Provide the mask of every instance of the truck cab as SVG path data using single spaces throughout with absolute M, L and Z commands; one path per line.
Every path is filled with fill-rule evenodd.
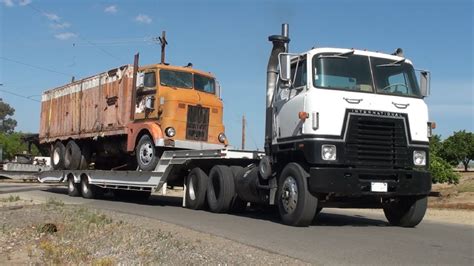
M 224 132 L 223 117 L 223 105 L 220 96 L 220 88 L 213 74 L 194 69 L 190 66 L 182 67 L 162 64 L 139 67 L 136 80 L 133 122 L 128 125 L 129 133 L 127 148 L 130 152 L 135 150 L 140 168 L 147 170 L 153 170 L 160 155 L 160 150 L 152 149 L 151 145 L 161 148 L 162 151 L 168 149 L 223 149 L 228 143 Z M 140 143 L 141 138 L 145 135 L 148 141 Z

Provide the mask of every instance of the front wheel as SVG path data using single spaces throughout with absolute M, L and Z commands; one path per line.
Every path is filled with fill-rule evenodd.
M 424 217 L 427 207 L 427 196 L 421 198 L 407 197 L 402 197 L 388 200 L 383 207 L 384 213 L 387 219 L 391 225 L 405 227 L 414 227 L 420 223 Z
M 317 211 L 318 199 L 309 192 L 307 182 L 308 174 L 298 163 L 290 163 L 285 166 L 280 177 L 277 196 L 278 209 L 283 223 L 292 226 L 307 226 L 311 223 L 316 212 Z
M 137 146 L 135 151 L 136 153 L 136 157 L 139 168 L 144 171 L 152 171 L 155 169 L 159 159 L 154 143 L 149 135 L 145 134 L 140 139 Z

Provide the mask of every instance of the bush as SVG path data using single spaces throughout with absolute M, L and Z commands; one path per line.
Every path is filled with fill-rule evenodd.
M 446 161 L 434 154 L 431 154 L 430 159 L 430 164 L 429 168 L 432 176 L 433 183 L 443 183 L 458 184 L 459 182 L 460 176 L 458 173 L 454 172 L 451 165 Z

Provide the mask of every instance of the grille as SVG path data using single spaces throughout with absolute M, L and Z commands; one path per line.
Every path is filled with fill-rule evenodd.
M 186 135 L 186 139 L 190 140 L 201 141 L 207 141 L 208 137 L 209 119 L 209 108 L 205 108 L 200 106 L 188 106 L 187 119 Z
M 400 168 L 405 167 L 407 163 L 408 155 L 406 132 L 404 121 L 400 119 L 382 118 L 366 116 L 351 116 L 349 123 L 348 133 L 346 145 L 346 163 L 355 166 L 359 166 L 385 168 Z

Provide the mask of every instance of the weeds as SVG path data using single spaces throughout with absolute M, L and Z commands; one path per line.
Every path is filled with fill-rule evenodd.
M 46 204 L 46 205 L 52 207 L 50 206 L 55 207 L 62 207 L 64 206 L 64 202 L 53 197 L 51 197 L 47 199 Z
M 14 202 L 19 201 L 22 199 L 17 195 L 11 195 L 7 198 L 0 198 L 0 202 Z

